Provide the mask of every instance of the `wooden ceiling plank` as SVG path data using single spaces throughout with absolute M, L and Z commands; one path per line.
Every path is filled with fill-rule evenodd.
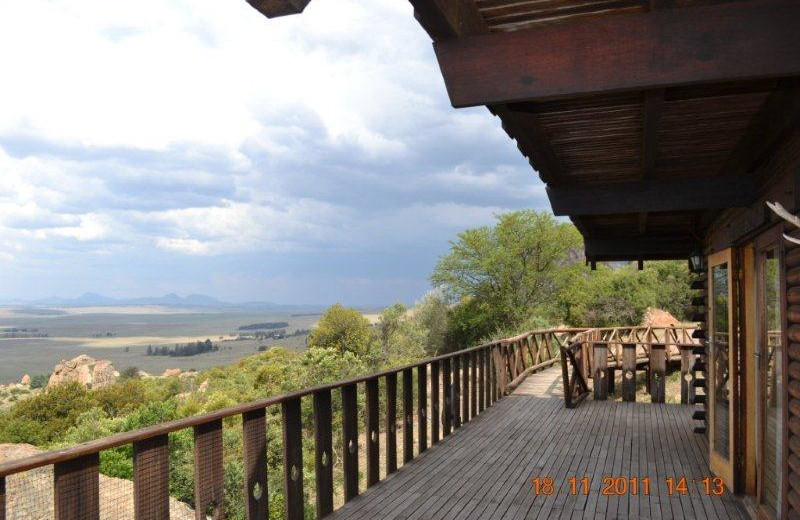
M 643 178 L 647 178 L 651 176 L 656 169 L 658 146 L 658 140 L 661 116 L 664 103 L 665 89 L 646 90 L 645 94 L 643 112 L 643 126 L 644 126 L 642 143 L 643 149 L 642 155 L 643 159 Z
M 494 33 L 435 42 L 434 46 L 452 105 L 460 107 L 549 99 L 568 96 L 693 84 L 800 75 L 800 3 L 795 0 L 762 0 L 717 4 L 595 18 L 507 33 Z
M 686 258 L 697 245 L 697 240 L 691 236 L 683 235 L 676 236 L 630 237 L 606 238 L 590 237 L 584 239 L 586 254 L 588 259 L 597 261 L 628 260 L 675 259 Z
M 597 185 L 565 186 L 547 186 L 547 192 L 554 214 L 559 216 L 568 215 L 604 215 L 667 211 L 688 211 L 734 207 L 745 207 L 752 203 L 756 196 L 753 179 L 748 178 L 734 179 L 715 176 L 672 180 L 651 180 Z

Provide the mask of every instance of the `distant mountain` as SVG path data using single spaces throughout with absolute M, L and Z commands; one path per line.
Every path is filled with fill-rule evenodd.
M 20 305 L 36 307 L 79 307 L 137 305 L 154 305 L 176 307 L 237 308 L 305 308 L 309 307 L 314 308 L 318 306 L 292 305 L 281 305 L 269 302 L 250 302 L 241 304 L 225 302 L 211 296 L 200 294 L 191 294 L 185 297 L 172 293 L 158 297 L 125 298 L 121 299 L 109 297 L 95 293 L 87 292 L 76 298 L 69 299 L 58 297 L 54 297 L 32 300 L 25 300 L 17 299 L 1 302 L 0 304 L 11 305 Z

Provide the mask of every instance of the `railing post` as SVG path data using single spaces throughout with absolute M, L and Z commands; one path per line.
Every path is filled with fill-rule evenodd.
M 321 390 L 314 393 L 313 398 L 315 437 L 315 460 L 316 510 L 317 518 L 322 518 L 333 512 L 333 498 L 334 494 L 333 483 L 332 414 L 331 390 Z M 258 518 L 267 518 L 263 516 Z
M 651 399 L 653 403 L 665 403 L 665 375 L 666 353 L 664 344 L 651 344 L 650 353 L 651 381 Z
M 387 474 L 391 474 L 397 470 L 397 442 L 396 433 L 397 411 L 397 373 L 391 373 L 386 375 L 386 392 L 387 396 L 386 421 L 386 456 Z
M 478 413 L 482 413 L 486 405 L 486 379 L 487 375 L 486 368 L 486 364 L 485 349 L 480 349 L 477 353 L 479 370 L 478 383 L 479 387 L 478 392 Z
M 380 438 L 379 415 L 379 382 L 377 378 L 367 379 L 365 384 L 366 394 L 366 435 L 367 457 L 367 488 L 379 482 L 380 478 L 380 471 L 379 467 L 380 457 Z
M 442 372 L 444 396 L 443 415 L 443 436 L 447 436 L 451 433 L 452 423 L 452 404 L 453 396 L 451 380 L 451 364 L 450 357 L 446 359 L 442 360 Z
M 460 409 L 461 403 L 460 360 L 460 356 L 452 356 L 453 370 L 453 379 L 452 388 L 453 386 L 452 402 L 453 428 L 456 429 L 461 426 L 461 414 Z
M 474 418 L 478 414 L 477 399 L 477 353 L 473 351 L 469 354 L 470 362 L 470 418 Z
M 607 399 L 608 395 L 607 364 L 607 357 L 608 349 L 606 343 L 598 342 L 593 343 L 594 354 L 593 378 L 594 396 L 595 400 L 602 401 Z
M 99 520 L 100 516 L 99 505 L 99 453 L 94 453 L 82 457 L 54 464 L 54 488 L 55 508 L 55 520 Z
M 470 420 L 470 401 L 469 403 L 470 392 L 469 355 L 462 355 L 460 358 L 460 363 L 462 371 L 462 380 L 461 378 L 462 386 L 461 395 L 462 399 L 461 410 L 462 422 L 465 423 Z
M 156 520 L 169 518 L 169 452 L 167 435 L 162 435 L 133 443 L 134 479 L 134 515 L 136 520 Z
M 492 405 L 496 400 L 496 384 L 497 386 L 496 378 L 497 376 L 494 356 L 495 354 L 496 346 L 492 345 L 488 349 L 486 354 L 487 358 L 488 374 L 488 388 L 487 386 L 488 402 L 487 407 Z
M 289 520 L 304 520 L 304 504 L 303 481 L 301 402 L 300 398 L 284 400 L 281 406 L 284 468 L 284 496 L 285 518 Z
M 0 477 L 0 520 L 6 520 L 6 481 L 5 477 Z
M 359 493 L 358 473 L 359 469 L 358 422 L 357 385 L 353 383 L 341 387 L 343 424 L 343 465 L 344 495 L 345 503 L 356 497 Z
M 428 383 L 427 372 L 427 365 L 423 365 L 418 366 L 417 383 L 418 404 L 417 405 L 417 419 L 418 423 L 417 427 L 419 450 L 419 454 L 427 450 L 427 387 Z
M 413 450 L 413 373 L 411 369 L 407 369 L 402 371 L 403 387 L 403 458 L 405 464 L 414 458 Z
M 429 414 L 431 418 L 431 444 L 434 444 L 438 442 L 440 438 L 440 425 L 441 417 L 440 413 L 441 409 L 440 404 L 440 366 L 438 362 L 433 362 L 431 365 L 431 374 L 430 378 L 431 386 L 431 409 Z
M 568 353 L 566 347 L 560 347 L 561 358 L 562 378 L 562 383 L 565 402 L 565 408 L 572 408 L 572 386 L 570 381 Z
M 245 491 L 247 499 L 247 516 L 248 520 L 262 519 L 268 516 L 267 462 L 266 419 L 266 410 L 262 408 L 243 414 L 243 443 Z
M 694 379 L 694 375 L 692 369 L 692 365 L 694 361 L 694 357 L 692 354 L 692 347 L 688 345 L 680 346 L 681 366 L 681 371 L 680 375 L 681 379 L 681 404 L 689 404 L 693 402 L 694 396 L 694 388 L 692 383 Z
M 194 426 L 194 439 L 195 511 L 205 518 L 209 516 L 215 520 L 225 519 L 224 488 L 222 423 L 221 419 Z
M 628 402 L 636 402 L 636 345 L 633 343 L 624 343 L 622 350 L 622 393 L 623 401 Z

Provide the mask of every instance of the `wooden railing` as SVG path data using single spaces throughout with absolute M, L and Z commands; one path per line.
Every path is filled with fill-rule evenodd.
M 636 371 L 644 372 L 646 380 L 645 387 L 654 403 L 665 403 L 666 371 L 668 364 L 676 358 L 681 360 L 681 404 L 689 404 L 692 399 L 692 365 L 694 361 L 691 351 L 700 342 L 692 337 L 695 327 L 691 326 L 673 327 L 625 327 L 588 329 L 575 335 L 571 344 L 561 348 L 561 358 L 565 404 L 566 408 L 573 408 L 592 392 L 595 400 L 604 400 L 615 391 L 616 373 L 620 371 L 623 401 L 636 401 Z M 592 391 L 588 385 L 588 381 L 592 381 Z
M 170 434 L 192 428 L 194 441 L 194 507 L 196 519 L 226 518 L 223 461 L 223 420 L 240 417 L 243 450 L 241 461 L 244 477 L 243 495 L 247 519 L 268 518 L 267 410 L 280 407 L 284 517 L 291 520 L 304 519 L 307 505 L 303 474 L 303 438 L 313 438 L 314 498 L 317 518 L 322 518 L 334 511 L 333 392 L 339 393 L 341 401 L 341 463 L 344 502 L 359 495 L 359 439 L 365 440 L 367 488 L 381 480 L 381 440 L 383 436 L 386 476 L 398 469 L 397 431 L 402 430 L 403 461 L 407 462 L 422 453 L 511 391 L 528 373 L 558 363 L 558 351 L 586 329 L 554 329 L 537 331 L 417 362 L 406 366 L 276 396 L 170 422 L 0 464 L 0 520 L 24 516 L 13 510 L 16 502 L 9 481 L 24 472 L 52 467 L 52 479 L 43 481 L 52 487 L 52 513 L 57 520 L 94 520 L 111 517 L 100 503 L 100 453 L 122 446 L 133 446 L 133 496 L 119 499 L 133 501 L 133 517 L 139 520 L 170 518 Z M 313 407 L 313 426 L 304 427 L 301 417 L 301 401 L 308 397 Z M 402 384 L 401 407 L 398 420 L 398 377 Z M 363 389 L 363 414 L 359 407 L 359 389 Z M 360 435 L 360 417 L 364 417 L 365 435 Z

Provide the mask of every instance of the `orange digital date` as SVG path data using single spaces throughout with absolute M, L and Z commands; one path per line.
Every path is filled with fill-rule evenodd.
M 606 476 L 601 479 L 600 493 L 605 496 L 642 495 L 651 495 L 651 477 L 618 477 Z M 689 493 L 689 482 L 701 484 L 700 488 L 706 495 L 719 496 L 724 493 L 724 480 L 719 477 L 705 477 L 697 479 L 684 477 L 667 477 L 665 481 L 668 496 L 685 495 Z M 534 494 L 548 496 L 558 492 L 553 478 L 548 476 L 544 477 L 536 477 L 531 479 Z M 586 476 L 578 478 L 574 476 L 567 479 L 570 494 L 588 496 L 590 491 L 590 478 Z

